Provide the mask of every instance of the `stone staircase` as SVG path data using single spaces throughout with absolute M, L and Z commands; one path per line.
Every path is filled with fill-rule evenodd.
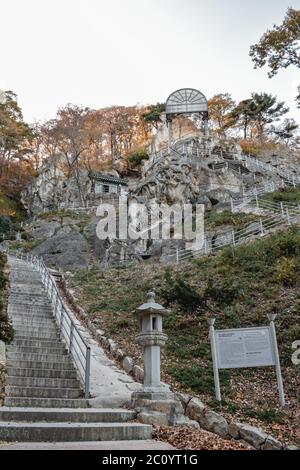
M 88 408 L 88 402 L 83 397 L 83 392 L 76 370 L 60 337 L 56 323 L 53 317 L 51 304 L 46 295 L 39 273 L 29 263 L 10 257 L 10 287 L 8 307 L 8 313 L 14 327 L 14 340 L 7 348 L 7 376 L 4 407 L 0 408 L 0 441 L 84 441 L 150 439 L 152 427 L 133 422 L 135 415 L 133 411 L 118 409 L 104 409 Z

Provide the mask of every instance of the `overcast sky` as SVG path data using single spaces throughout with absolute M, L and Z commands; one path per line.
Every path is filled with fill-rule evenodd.
M 171 92 L 184 87 L 197 88 L 209 97 L 217 93 L 230 92 L 235 100 L 247 98 L 252 91 L 267 91 L 287 102 L 291 109 L 290 116 L 300 120 L 300 110 L 296 109 L 294 100 L 300 80 L 299 70 L 291 68 L 282 71 L 272 79 L 267 78 L 267 69 L 254 70 L 248 54 L 250 45 L 256 43 L 267 28 L 282 21 L 288 6 L 300 9 L 300 0 L 0 0 L 0 89 L 10 89 L 17 93 L 26 119 L 31 122 L 54 117 L 57 108 L 71 103 L 97 108 L 112 105 L 127 105 L 163 102 Z

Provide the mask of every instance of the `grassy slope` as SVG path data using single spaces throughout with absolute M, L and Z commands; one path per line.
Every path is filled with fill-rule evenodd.
M 295 187 L 297 188 L 289 188 L 278 191 L 272 193 L 268 193 L 263 196 L 264 199 L 274 202 L 284 202 L 295 203 L 299 204 L 300 202 L 300 187 Z
M 259 425 L 288 441 L 296 442 L 296 428 L 299 417 L 299 368 L 291 363 L 291 342 L 300 338 L 300 233 L 297 228 L 234 249 L 226 249 L 217 256 L 192 261 L 166 269 L 163 265 L 147 263 L 126 268 L 103 271 L 96 269 L 76 272 L 69 280 L 70 285 L 75 288 L 80 303 L 85 307 L 91 318 L 111 336 L 116 339 L 124 350 L 141 363 L 141 351 L 133 341 L 137 328 L 133 313 L 135 307 L 144 302 L 146 292 L 151 288 L 157 292 L 159 300 L 165 305 L 169 300 L 172 313 L 164 322 L 164 327 L 169 339 L 162 358 L 162 377 L 176 389 L 188 391 L 201 397 L 213 407 L 221 409 L 224 414 Z M 225 328 L 267 324 L 266 312 L 278 312 L 277 333 L 289 408 L 285 411 L 279 410 L 274 368 L 266 368 L 223 371 L 221 375 L 223 401 L 221 405 L 214 402 L 213 380 L 207 322 L 210 309 L 218 312 L 217 328 Z
M 205 211 L 205 219 L 204 221 L 206 230 L 216 229 L 222 231 L 222 227 L 227 227 L 225 226 L 232 225 L 236 229 L 241 229 L 245 227 L 253 222 L 257 222 L 257 215 L 252 214 L 240 213 L 233 213 L 229 210 L 225 210 L 221 212 L 216 212 L 215 210 Z

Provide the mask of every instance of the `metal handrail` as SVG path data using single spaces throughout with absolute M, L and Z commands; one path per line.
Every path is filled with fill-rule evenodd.
M 65 342 L 68 352 L 72 357 L 79 374 L 82 383 L 84 387 L 84 395 L 86 399 L 89 398 L 90 380 L 90 370 L 91 350 L 78 328 L 65 307 L 64 302 L 52 277 L 43 259 L 31 254 L 24 254 L 21 252 L 13 252 L 5 248 L 3 249 L 7 254 L 13 256 L 30 263 L 38 270 L 41 275 L 44 287 L 53 307 L 53 314 L 60 331 L 61 339 Z
M 298 221 L 300 216 L 300 208 L 297 213 L 292 213 L 286 208 L 279 213 L 276 213 L 271 217 L 264 219 L 260 218 L 252 223 L 251 225 L 235 231 L 234 229 L 218 234 L 218 238 L 217 243 L 210 241 L 210 250 L 207 249 L 208 243 L 205 236 L 205 240 L 204 247 L 195 250 L 189 249 L 177 249 L 166 257 L 168 258 L 175 259 L 177 263 L 192 258 L 198 258 L 209 254 L 209 252 L 214 252 L 222 248 L 229 246 L 239 245 L 248 241 L 250 236 L 254 238 L 258 238 L 263 236 L 270 231 L 276 228 L 280 228 L 284 222 L 290 224 Z M 255 227 L 253 227 L 253 223 L 256 223 Z

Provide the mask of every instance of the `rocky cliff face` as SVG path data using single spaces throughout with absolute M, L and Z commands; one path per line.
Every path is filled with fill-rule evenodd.
M 87 202 L 97 204 L 97 197 L 92 190 L 93 181 L 89 172 L 84 169 L 80 169 L 77 178 L 74 174 L 69 177 L 63 163 L 63 158 L 58 155 L 55 159 L 47 159 L 43 162 L 38 175 L 25 190 L 21 193 L 21 201 L 30 214 L 34 214 L 45 211 L 54 210 L 59 208 L 84 207 Z M 103 172 L 104 174 L 119 177 L 119 173 L 114 168 Z
M 143 201 L 149 208 L 152 203 L 181 204 L 185 203 L 204 204 L 208 210 L 213 207 L 219 211 L 228 206 L 232 195 L 274 177 L 261 170 L 250 170 L 239 160 L 231 157 L 241 155 L 241 148 L 231 140 L 221 140 L 214 137 L 205 140 L 202 132 L 195 123 L 187 119 L 179 119 L 174 122 L 173 135 L 175 142 L 170 153 L 167 148 L 168 133 L 166 127 L 163 123 L 153 138 L 151 156 L 143 165 L 140 177 L 131 181 L 127 202 L 131 221 L 135 221 L 134 203 Z M 100 202 L 100 196 L 96 196 L 92 191 L 92 180 L 87 171 L 81 170 L 79 176 L 80 191 L 76 177 L 68 178 L 58 156 L 56 162 L 46 160 L 42 166 L 38 176 L 23 193 L 23 200 L 31 215 L 46 211 L 45 217 L 41 218 L 35 216 L 28 230 L 36 243 L 34 253 L 44 256 L 48 264 L 68 269 L 86 267 L 96 263 L 104 266 L 120 262 L 124 259 L 133 259 L 150 256 L 163 257 L 176 247 L 182 248 L 186 246 L 184 240 L 99 240 L 95 231 L 100 218 L 93 213 L 72 213 L 67 216 L 47 213 L 53 209 L 83 205 L 87 201 L 96 205 Z M 271 152 L 264 154 L 264 161 L 274 163 L 281 167 L 285 165 L 282 157 Z M 299 159 L 291 152 L 286 158 L 291 168 L 298 167 Z M 105 202 L 118 203 L 117 198 L 109 196 Z M 118 177 L 117 171 L 112 169 L 107 173 Z M 224 154 L 228 156 L 228 161 L 223 158 Z

